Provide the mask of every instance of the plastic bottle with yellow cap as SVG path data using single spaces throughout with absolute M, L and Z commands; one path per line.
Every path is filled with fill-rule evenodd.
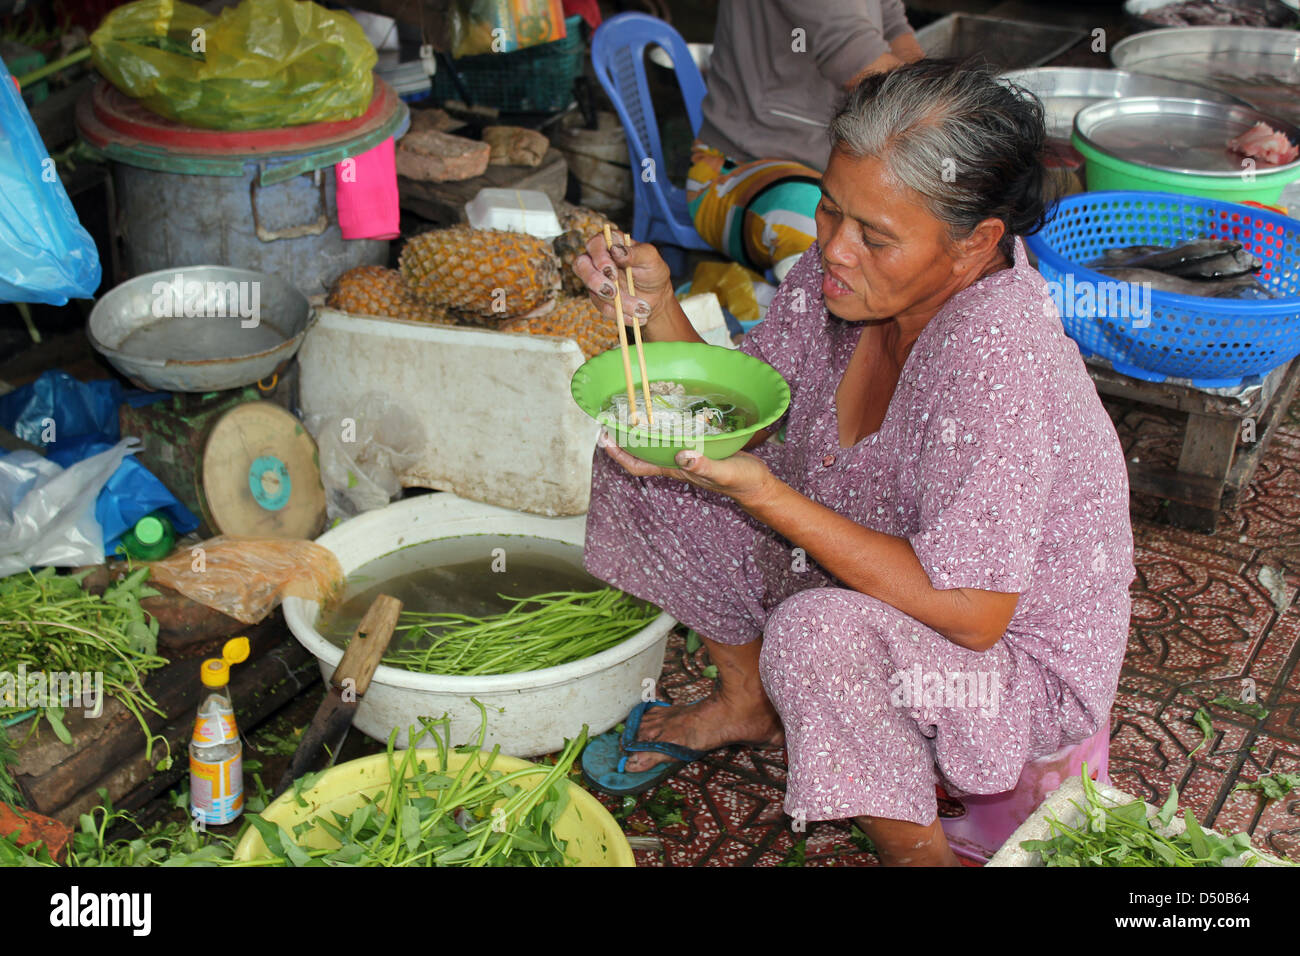
M 249 656 L 249 643 L 247 637 L 238 637 L 225 642 L 221 657 L 204 660 L 201 669 L 201 680 L 204 688 L 189 749 L 190 763 L 190 794 L 191 814 L 198 826 L 219 825 L 234 822 L 243 810 L 242 748 L 228 686 L 230 666 L 242 662 Z

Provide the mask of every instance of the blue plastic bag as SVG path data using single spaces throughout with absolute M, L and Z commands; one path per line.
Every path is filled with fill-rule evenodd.
M 114 555 L 123 535 L 141 518 L 154 511 L 162 511 L 169 518 L 178 536 L 195 530 L 199 524 L 197 518 L 146 468 L 133 457 L 126 457 L 100 491 L 96 500 L 95 516 L 102 530 L 104 552 L 106 556 Z M 89 439 L 59 442 L 46 456 L 49 460 L 66 467 L 113 447 L 112 443 Z
M 91 298 L 101 282 L 101 266 L 94 242 L 82 226 L 14 81 L 0 60 L 0 301 L 64 305 L 70 297 Z
M 120 434 L 118 407 L 123 399 L 123 388 L 116 380 L 108 379 L 82 383 L 67 373 L 58 370 L 44 372 L 38 379 L 0 397 L 0 425 L 32 445 L 45 446 L 77 438 L 92 437 L 114 445 Z

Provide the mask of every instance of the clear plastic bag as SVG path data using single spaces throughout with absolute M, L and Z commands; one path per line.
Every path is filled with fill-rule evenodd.
M 42 303 L 61 306 L 71 298 L 91 298 L 101 282 L 101 267 L 96 246 L 81 223 L 31 117 L 4 63 L 0 60 L 0 302 Z
M 317 443 L 323 484 L 326 491 L 327 518 L 332 522 L 385 506 L 402 491 L 401 474 L 416 463 L 425 439 L 423 426 L 415 416 L 379 393 L 368 393 L 346 414 L 316 414 L 307 418 L 305 424 Z
M 342 592 L 345 578 L 337 557 L 325 547 L 308 540 L 218 536 L 189 548 L 183 547 L 164 560 L 151 563 L 152 581 L 177 591 L 193 600 L 249 625 L 259 623 L 287 596 L 313 601 L 325 606 L 333 603 Z
M 118 90 L 143 102 L 152 111 L 189 125 L 211 129 L 245 130 L 354 119 L 369 109 L 373 91 L 372 72 L 378 57 L 360 25 L 348 13 L 297 0 L 247 0 L 214 16 L 198 7 L 171 0 L 137 0 L 110 12 L 91 38 L 94 65 Z
M 65 469 L 33 452 L 19 451 L 0 457 L 0 578 L 38 566 L 79 566 L 103 563 L 104 557 L 103 532 L 95 516 L 95 503 L 100 491 L 127 455 L 138 449 L 139 439 L 127 438 L 107 450 L 83 460 Z

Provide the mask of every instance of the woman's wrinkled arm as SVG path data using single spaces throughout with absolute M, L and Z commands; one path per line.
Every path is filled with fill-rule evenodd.
M 889 604 L 959 645 L 980 652 L 999 641 L 1013 617 L 1019 595 L 968 588 L 935 589 L 908 540 L 869 529 L 800 494 L 788 485 L 772 477 L 759 490 L 737 501 L 746 511 L 803 550 L 830 574 L 849 587 Z
M 820 566 L 850 588 L 872 596 L 904 612 L 960 646 L 982 652 L 1002 637 L 1014 612 L 1019 595 L 970 588 L 934 589 L 909 540 L 873 531 L 809 499 L 775 477 L 759 457 L 741 452 L 717 462 L 688 449 L 677 454 L 678 468 L 661 467 L 636 459 L 603 434 L 599 443 L 613 459 L 633 475 L 673 477 L 733 498 L 741 507 L 812 557 Z

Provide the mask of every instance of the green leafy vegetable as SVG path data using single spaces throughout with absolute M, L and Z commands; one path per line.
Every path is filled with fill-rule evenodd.
M 658 609 L 616 590 L 605 588 L 589 592 L 553 592 L 519 600 L 506 612 L 481 618 L 449 613 L 402 612 L 393 646 L 384 657 L 382 663 L 420 673 L 471 675 L 518 673 L 552 667 L 583 659 L 622 643 L 659 615 Z
M 1300 773 L 1271 773 L 1259 777 L 1256 781 L 1242 782 L 1238 783 L 1233 792 L 1241 790 L 1255 790 L 1263 793 L 1266 801 L 1285 798 L 1294 789 L 1300 786 Z
M 104 695 L 116 697 L 140 724 L 146 736 L 146 759 L 152 759 L 152 747 L 162 737 L 152 734 L 144 717 L 145 710 L 164 716 L 143 686 L 145 674 L 168 663 L 156 653 L 158 622 L 145 613 L 140 602 L 160 593 L 146 585 L 149 568 L 138 568 L 98 596 L 82 590 L 82 575 L 58 575 L 54 568 L 23 572 L 0 580 L 0 673 L 40 675 L 43 682 L 52 674 L 102 675 Z M 35 707 L 38 720 L 43 719 L 62 742 L 70 745 L 73 739 L 64 721 L 66 707 L 76 705 L 73 699 L 52 700 L 47 686 L 43 704 Z M 0 683 L 0 725 L 22 717 L 31 705 L 20 698 L 17 687 Z M 6 789 L 3 761 L 0 761 L 0 793 Z M 57 689 L 60 695 L 72 689 L 70 684 Z M 94 693 L 82 687 L 81 694 Z
M 1269 710 L 1255 701 L 1245 701 L 1226 695 L 1221 695 L 1210 701 L 1211 704 L 1251 716 L 1261 720 L 1268 716 Z
M 1164 835 L 1156 829 L 1167 827 L 1178 812 L 1178 794 L 1174 787 L 1159 811 L 1150 819 L 1144 802 L 1140 801 L 1113 807 L 1102 800 L 1084 765 L 1081 776 L 1085 797 L 1085 804 L 1073 803 L 1085 818 L 1079 827 L 1072 827 L 1053 817 L 1048 820 L 1051 835 L 1049 839 L 1021 841 L 1021 849 L 1040 852 L 1044 866 L 1067 867 L 1202 867 L 1222 866 L 1225 859 L 1238 857 L 1252 849 L 1249 836 L 1243 832 L 1227 837 L 1203 829 L 1188 810 L 1182 811 L 1186 830 L 1178 835 Z M 1253 865 L 1253 858 L 1246 861 L 1246 865 Z
M 806 837 L 795 842 L 781 862 L 776 865 L 783 867 L 803 867 L 806 861 L 807 841 Z
M 348 816 L 336 812 L 311 818 L 291 833 L 259 815 L 248 815 L 248 823 L 257 829 L 270 855 L 258 859 L 232 862 L 232 866 L 560 866 L 570 863 L 565 841 L 556 836 L 553 826 L 568 803 L 568 775 L 587 740 L 586 729 L 566 746 L 553 766 L 506 772 L 494 769 L 499 747 L 481 756 L 477 754 L 486 739 L 487 711 L 479 704 L 483 719 L 478 744 L 457 749 L 457 753 L 474 754 L 458 771 L 449 769 L 449 745 L 438 732 L 449 734 L 450 720 L 422 720 L 422 728 L 411 727 L 409 750 L 395 750 L 396 730 L 388 741 L 389 778 L 386 788 Z M 440 757 L 433 767 L 417 757 L 417 747 L 430 734 Z M 295 785 L 294 793 L 301 797 L 315 782 L 304 779 Z M 330 838 L 333 848 L 319 848 L 318 833 Z
M 1198 728 L 1202 729 L 1203 737 L 1201 742 L 1194 750 L 1189 753 L 1189 758 L 1193 756 L 1208 744 L 1212 739 L 1214 730 L 1211 721 L 1211 716 L 1207 710 L 1202 707 L 1197 710 L 1193 716 L 1193 719 Z

